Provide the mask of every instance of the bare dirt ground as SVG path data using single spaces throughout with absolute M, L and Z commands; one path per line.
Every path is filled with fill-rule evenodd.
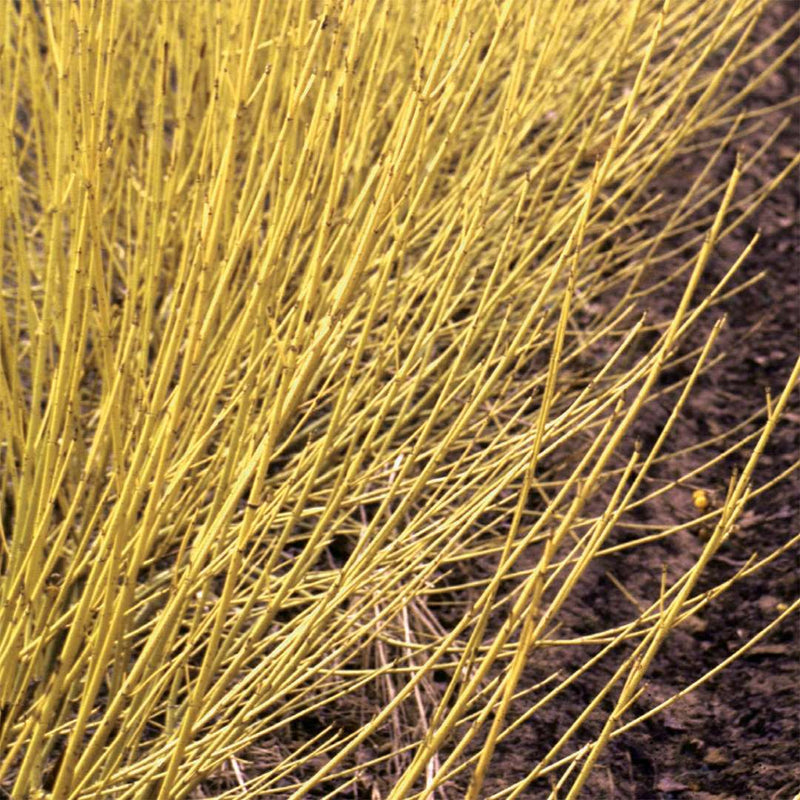
M 796 616 L 791 618 L 734 664 L 664 713 L 610 743 L 582 796 L 606 800 L 788 800 L 800 792 L 800 638 Z M 709 317 L 708 325 L 724 311 L 729 318 L 719 342 L 728 357 L 700 380 L 675 433 L 678 447 L 687 447 L 733 426 L 763 406 L 767 387 L 775 394 L 785 385 L 800 347 L 800 178 L 794 173 L 739 230 L 721 243 L 700 289 L 712 287 L 759 228 L 763 236 L 739 276 L 743 282 L 766 269 L 765 279 L 728 300 Z M 722 661 L 800 595 L 800 561 L 795 547 L 759 573 L 734 585 L 697 618 L 671 636 L 647 677 L 647 690 L 637 710 L 642 711 L 671 696 Z M 631 603 L 607 576 L 610 571 L 634 597 L 650 597 L 663 565 L 686 570 L 703 547 L 698 537 L 688 532 L 672 538 L 661 547 L 636 548 L 630 555 L 595 565 L 594 581 L 585 581 L 572 609 L 577 632 L 607 628 L 610 620 L 631 618 Z M 754 552 L 764 556 L 800 531 L 800 471 L 796 473 L 751 503 L 738 532 L 711 563 L 705 579 L 706 588 L 723 582 L 741 568 Z M 570 723 L 611 675 L 611 668 L 596 670 L 568 694 L 558 708 L 522 729 L 498 749 L 492 792 L 524 776 L 534 761 Z M 800 143 L 800 114 L 796 105 L 766 115 L 762 129 L 736 145 L 744 155 L 754 152 L 788 115 L 791 120 L 754 173 L 744 178 L 739 189 L 750 190 L 782 171 Z M 762 459 L 754 480 L 757 486 L 792 466 L 800 456 L 800 402 L 796 391 L 791 406 Z M 796 55 L 744 103 L 744 109 L 763 108 L 799 96 L 800 61 Z M 706 153 L 684 157 L 664 175 L 657 189 L 678 198 L 705 163 Z M 651 507 L 643 523 L 672 525 L 691 515 L 692 494 L 688 488 Z M 732 470 L 743 465 L 743 456 L 735 455 L 720 462 L 702 482 L 712 495 L 724 494 Z M 787 21 L 798 4 L 775 1 L 767 10 L 756 34 L 763 39 Z M 660 416 L 655 409 L 641 419 L 637 433 L 645 442 L 657 435 Z M 733 168 L 736 152 L 733 147 L 715 167 L 711 180 L 725 182 Z M 768 53 L 738 75 L 734 89 L 757 77 L 769 61 Z M 665 314 L 677 304 L 681 283 L 659 298 Z M 544 780 L 522 795 L 532 800 L 549 797 L 550 786 Z M 548 671 L 532 666 L 528 676 L 531 682 Z M 671 469 L 695 465 L 688 455 L 682 465 L 671 464 Z M 796 29 L 782 41 L 785 46 L 800 33 Z M 587 733 L 599 733 L 599 720 Z
M 581 796 L 592 800 L 791 800 L 800 790 L 800 632 L 793 617 L 727 669 L 656 717 L 610 743 Z M 736 231 L 720 243 L 698 291 L 710 290 L 760 229 L 762 239 L 738 275 L 739 284 L 766 270 L 763 280 L 726 300 L 707 315 L 705 332 L 724 312 L 728 318 L 716 349 L 728 356 L 699 380 L 671 438 L 671 449 L 686 448 L 724 432 L 764 407 L 766 389 L 775 395 L 786 383 L 800 348 L 800 177 L 795 173 Z M 748 579 L 741 580 L 670 637 L 647 675 L 647 689 L 634 710 L 643 712 L 671 696 L 722 662 L 800 595 L 800 554 L 795 547 Z M 565 610 L 563 636 L 588 634 L 632 619 L 632 600 L 651 598 L 666 564 L 672 580 L 694 564 L 704 544 L 701 535 L 687 530 L 654 547 L 640 548 L 596 562 Z M 498 744 L 483 795 L 487 797 L 523 778 L 609 680 L 616 664 L 601 664 L 564 692 L 561 699 Z M 767 555 L 800 531 L 800 470 L 750 503 L 737 533 L 712 560 L 699 591 L 724 583 L 755 554 Z M 745 157 L 757 150 L 788 115 L 791 121 L 753 171 L 741 180 L 739 195 L 751 191 L 781 172 L 800 146 L 800 110 L 796 104 L 763 116 L 764 126 L 725 153 L 709 175 L 709 185 L 727 182 L 739 150 Z M 753 482 L 758 486 L 792 466 L 800 457 L 800 398 L 796 391 L 790 408 L 762 458 Z M 766 108 L 799 96 L 800 62 L 797 54 L 745 101 L 741 110 Z M 654 527 L 676 525 L 696 514 L 690 485 L 646 506 L 637 522 Z M 534 652 L 520 687 L 532 686 L 559 668 L 567 672 L 581 665 L 590 651 L 575 647 L 570 652 Z M 709 152 L 697 152 L 676 161 L 654 189 L 668 198 L 680 198 L 707 160 Z M 724 494 L 732 472 L 744 464 L 745 454 L 733 453 L 700 479 L 712 502 Z M 674 398 L 666 398 L 643 414 L 634 434 L 646 445 L 653 442 Z M 756 33 L 763 40 L 787 21 L 798 5 L 791 0 L 776 0 L 769 5 Z M 708 459 L 708 450 L 670 460 L 655 470 L 654 479 L 667 482 Z M 734 91 L 754 79 L 800 32 L 795 30 L 736 77 Z M 679 300 L 684 284 L 679 281 L 653 299 L 653 317 L 668 320 Z M 613 692 L 575 742 L 579 745 L 596 737 L 617 693 Z M 350 799 L 370 796 L 370 785 L 337 793 L 335 782 L 318 787 L 318 794 Z M 298 745 L 333 720 L 302 719 L 294 731 Z M 543 778 L 520 795 L 527 800 L 543 800 L 551 795 L 551 781 Z M 368 782 L 381 791 L 392 785 L 392 776 L 372 774 Z M 232 773 L 206 785 L 209 791 L 235 785 Z M 492 573 L 493 563 L 473 564 L 473 579 Z M 453 782 L 448 791 L 452 800 L 462 796 L 465 787 Z M 665 386 L 688 374 L 689 362 L 682 373 L 665 376 Z M 520 701 L 508 717 L 523 714 L 529 701 Z M 374 709 L 352 710 L 355 728 L 360 715 Z M 738 435 L 758 430 L 762 417 Z M 718 199 L 701 212 L 714 214 Z M 291 750 L 291 736 L 282 744 Z M 249 754 L 258 763 L 257 749 Z

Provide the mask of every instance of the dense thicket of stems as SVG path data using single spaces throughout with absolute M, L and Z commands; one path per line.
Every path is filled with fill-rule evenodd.
M 698 375 L 714 360 L 719 321 L 699 343 L 691 334 L 735 286 L 741 256 L 711 292 L 697 289 L 713 249 L 799 161 L 749 194 L 737 185 L 761 154 L 738 164 L 725 186 L 692 176 L 680 201 L 666 201 L 651 189 L 663 168 L 701 140 L 714 140 L 712 162 L 752 125 L 727 87 L 732 74 L 767 46 L 751 39 L 760 4 L 749 0 L 342 0 L 155 2 L 148 0 L 21 1 L 0 3 L 0 237 L 0 783 L 16 798 L 184 798 L 233 763 L 236 780 L 217 797 L 338 797 L 364 773 L 380 776 L 390 800 L 445 797 L 448 785 L 476 800 L 496 765 L 495 746 L 604 658 L 619 664 L 612 679 L 529 773 L 491 798 L 518 798 L 540 777 L 554 778 L 562 797 L 575 797 L 606 743 L 651 713 L 632 709 L 649 666 L 670 631 L 727 588 L 697 591 L 697 582 L 755 491 L 753 468 L 787 401 L 791 385 L 771 399 L 756 434 L 729 440 L 749 456 L 722 502 L 680 525 L 614 536 L 631 510 L 681 486 L 650 482 L 651 466 L 674 457 L 669 435 Z M 594 559 L 702 525 L 713 529 L 690 571 L 668 575 L 626 625 L 559 639 L 559 616 Z M 544 649 L 578 646 L 594 652 L 581 669 L 530 687 L 523 673 Z M 634 447 L 631 425 L 654 396 L 669 397 L 673 410 L 651 448 Z M 645 316 L 665 263 L 684 294 L 667 322 Z M 691 365 L 674 387 L 659 378 L 677 362 Z M 601 736 L 585 739 L 584 722 L 602 714 Z M 303 742 L 296 724 L 317 721 Z

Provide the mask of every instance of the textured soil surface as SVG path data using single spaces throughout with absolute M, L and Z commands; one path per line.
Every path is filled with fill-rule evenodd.
M 610 742 L 580 797 L 602 800 L 790 800 L 800 793 L 800 632 L 795 614 L 737 661 L 659 715 Z M 724 313 L 728 316 L 715 352 L 728 354 L 699 380 L 671 436 L 668 451 L 682 450 L 721 434 L 752 416 L 752 422 L 729 439 L 697 452 L 687 452 L 653 468 L 654 482 L 670 483 L 762 425 L 766 391 L 775 396 L 784 388 L 800 349 L 800 177 L 795 173 L 738 229 L 719 243 L 697 293 L 711 290 L 759 230 L 762 237 L 735 279 L 740 286 L 764 271 L 763 279 L 726 299 L 708 313 L 697 342 Z M 796 545 L 754 574 L 736 583 L 670 636 L 647 674 L 645 691 L 632 710 L 640 714 L 672 696 L 724 661 L 800 596 L 800 554 Z M 670 582 L 693 566 L 704 546 L 703 529 L 684 530 L 661 543 L 598 560 L 582 581 L 565 610 L 560 636 L 589 634 L 631 620 L 636 602 L 650 601 L 665 569 Z M 726 151 L 708 175 L 709 186 L 727 182 L 739 151 L 744 158 L 757 151 L 788 117 L 789 123 L 762 158 L 740 182 L 737 198 L 760 187 L 783 171 L 800 146 L 800 109 L 786 101 L 799 95 L 800 60 L 796 54 L 744 101 L 740 112 L 785 105 L 759 118 L 765 123 Z M 486 798 L 523 778 L 610 679 L 618 663 L 600 663 L 532 719 L 498 744 L 483 794 Z M 763 558 L 800 533 L 800 469 L 750 502 L 736 533 L 710 562 L 698 592 L 724 584 L 756 554 Z M 696 518 L 692 490 L 704 488 L 713 507 L 723 497 L 732 474 L 744 465 L 749 448 L 722 458 L 695 483 L 674 490 L 642 508 L 637 524 L 659 530 Z M 752 482 L 757 488 L 800 460 L 800 398 L 795 390 L 791 405 L 761 460 Z M 592 651 L 576 647 L 534 652 L 519 688 L 531 687 L 560 668 L 566 674 L 578 668 Z M 703 150 L 676 160 L 654 189 L 669 199 L 680 199 L 711 153 Z M 676 396 L 672 394 L 646 408 L 634 432 L 645 447 L 654 442 Z M 796 0 L 772 0 L 755 34 L 761 41 L 784 25 L 798 6 Z M 755 78 L 800 32 L 794 28 L 777 45 L 743 69 L 730 87 L 737 91 Z M 671 319 L 686 282 L 681 279 L 653 298 L 648 311 L 656 321 Z M 575 745 L 595 739 L 620 690 L 616 687 L 585 726 Z M 338 792 L 334 784 L 320 786 L 314 797 L 369 798 L 369 785 Z M 530 800 L 550 798 L 553 786 L 547 777 L 519 795 Z M 297 731 L 298 744 L 333 720 L 302 720 L 302 725 L 320 724 Z M 696 234 L 708 230 L 706 216 L 718 210 L 718 198 L 699 211 Z M 689 375 L 691 359 L 665 377 L 664 388 Z M 460 578 L 480 578 L 492 573 L 493 564 L 472 564 L 473 573 Z M 391 783 L 391 776 L 370 775 L 380 796 Z M 445 789 L 450 800 L 462 798 L 465 787 L 454 783 Z M 509 719 L 524 714 L 530 700 L 512 704 Z M 662 264 L 661 280 L 676 265 Z M 249 755 L 255 763 L 261 757 L 255 748 Z
M 622 800 L 788 800 L 800 793 L 800 641 L 797 616 L 793 615 L 739 660 L 657 717 L 611 742 L 581 796 Z M 763 406 L 767 388 L 775 395 L 785 386 L 800 347 L 800 178 L 791 173 L 755 214 L 718 246 L 700 290 L 711 288 L 759 229 L 762 237 L 738 276 L 741 283 L 766 270 L 764 279 L 724 302 L 708 318 L 709 325 L 724 312 L 729 316 L 719 342 L 728 357 L 700 379 L 673 435 L 672 446 L 687 447 L 732 427 Z M 800 560 L 795 546 L 759 572 L 738 583 L 670 636 L 647 676 L 647 689 L 635 710 L 640 713 L 665 700 L 728 657 L 800 595 Z M 613 621 L 631 619 L 631 601 L 614 584 L 621 583 L 633 598 L 651 598 L 664 564 L 677 571 L 689 568 L 702 548 L 702 538 L 687 531 L 656 547 L 641 548 L 595 566 L 594 579 L 584 581 L 572 608 L 576 634 L 606 628 Z M 743 567 L 753 553 L 768 554 L 800 532 L 800 474 L 799 470 L 751 502 L 735 535 L 710 563 L 702 589 L 722 583 Z M 498 749 L 490 791 L 496 791 L 525 776 L 535 758 L 543 753 L 612 675 L 613 665 L 593 671 L 560 705 L 521 730 Z M 717 183 L 727 180 L 733 167 L 737 148 L 745 157 L 756 150 L 787 116 L 790 122 L 752 173 L 741 180 L 740 192 L 751 191 L 782 171 L 800 144 L 800 115 L 796 104 L 768 114 L 762 129 L 742 140 L 719 160 L 710 178 Z M 791 467 L 800 458 L 800 399 L 796 390 L 789 410 L 762 458 L 753 483 L 757 486 Z M 743 109 L 763 108 L 798 97 L 800 62 L 796 55 L 744 102 Z M 646 508 L 641 523 L 657 526 L 675 524 L 692 516 L 692 486 Z M 706 163 L 707 153 L 679 159 L 656 187 L 668 197 L 678 198 Z M 744 455 L 732 454 L 699 479 L 713 501 L 723 495 L 733 470 L 744 465 Z M 773 2 L 756 34 L 764 38 L 784 24 L 798 7 L 796 2 Z M 647 410 L 636 431 L 644 443 L 655 441 L 667 404 Z M 700 455 L 687 454 L 655 477 L 668 481 L 702 462 Z M 679 300 L 681 282 L 659 297 L 654 315 L 666 317 Z M 767 53 L 744 69 L 734 84 L 734 89 L 757 77 L 770 58 Z M 527 789 L 524 798 L 547 798 L 552 788 L 544 781 Z M 528 670 L 530 683 L 549 672 L 541 666 Z M 596 735 L 608 706 L 586 732 Z M 782 40 L 784 45 L 800 34 L 796 28 Z M 746 431 L 757 430 L 758 419 Z
M 611 741 L 580 796 L 595 800 L 792 800 L 800 791 L 800 634 L 795 614 L 722 672 L 671 706 L 667 711 Z M 668 452 L 681 451 L 720 435 L 752 416 L 750 424 L 713 446 L 673 457 L 652 469 L 649 489 L 675 480 L 762 426 L 766 391 L 775 396 L 784 388 L 800 349 L 800 179 L 796 173 L 787 176 L 775 192 L 740 227 L 719 243 L 698 289 L 698 296 L 710 292 L 759 230 L 762 237 L 734 280 L 739 287 L 764 272 L 764 278 L 721 302 L 707 314 L 692 343 L 701 343 L 716 319 L 728 315 L 714 353 L 727 356 L 700 377 L 669 439 Z M 645 691 L 632 710 L 639 715 L 671 697 L 728 658 L 800 596 L 800 556 L 797 545 L 754 574 L 738 582 L 671 634 L 648 672 Z M 650 602 L 659 587 L 663 568 L 670 583 L 694 565 L 704 545 L 704 529 L 681 530 L 663 542 L 597 560 L 581 582 L 560 616 L 559 637 L 582 636 L 628 622 L 637 615 L 632 604 Z M 783 103 L 783 108 L 760 117 L 763 126 L 739 139 L 719 159 L 707 177 L 709 187 L 727 182 L 739 152 L 745 161 L 784 123 L 783 131 L 738 185 L 737 199 L 763 186 L 785 169 L 800 145 L 800 108 L 786 104 L 799 93 L 800 62 L 796 55 L 752 93 L 737 111 L 755 111 Z M 487 798 L 524 778 L 613 676 L 619 660 L 593 668 L 497 746 L 482 796 Z M 697 593 L 725 583 L 753 557 L 769 555 L 800 532 L 800 469 L 750 502 L 735 534 L 720 550 L 707 568 Z M 655 531 L 697 518 L 692 491 L 702 487 L 713 505 L 721 501 L 732 475 L 743 467 L 750 447 L 721 459 L 694 482 L 672 490 L 642 508 L 633 523 Z M 757 488 L 800 460 L 800 396 L 795 392 L 789 409 L 766 450 L 752 481 Z M 531 688 L 558 670 L 565 675 L 579 668 L 596 649 L 564 647 L 533 652 L 519 688 Z M 704 149 L 677 159 L 653 189 L 669 200 L 681 199 L 712 153 Z M 646 407 L 634 432 L 646 450 L 655 441 L 676 397 L 674 392 Z M 318 787 L 313 797 L 334 796 L 347 800 L 387 794 L 393 776 L 368 774 L 360 787 L 337 791 L 336 783 Z M 647 301 L 651 320 L 671 320 L 685 286 L 685 276 Z M 800 32 L 792 29 L 778 44 L 741 70 L 729 89 L 735 92 L 751 82 Z M 798 4 L 777 0 L 768 7 L 755 35 L 762 41 L 787 22 Z M 620 690 L 616 686 L 565 752 L 596 738 Z M 545 800 L 552 796 L 552 778 L 546 777 L 519 795 L 524 800 Z M 720 201 L 716 198 L 698 212 L 698 225 L 687 236 L 705 233 Z M 493 573 L 494 562 L 473 564 L 459 580 L 481 579 Z M 665 389 L 689 375 L 692 358 L 663 377 Z M 467 788 L 456 780 L 435 796 L 459 800 Z M 453 624 L 460 611 L 444 607 L 436 612 L 443 624 Z M 508 720 L 526 713 L 531 698 L 512 704 Z M 677 265 L 664 263 L 652 281 L 663 280 Z M 320 730 L 313 728 L 298 731 L 298 741 Z M 634 536 L 622 529 L 617 541 Z

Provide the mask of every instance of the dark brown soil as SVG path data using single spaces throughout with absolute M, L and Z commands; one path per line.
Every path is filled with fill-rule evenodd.
M 742 658 L 661 715 L 611 742 L 581 796 L 622 800 L 788 800 L 800 792 L 800 640 L 797 617 L 793 616 Z M 776 395 L 785 385 L 800 349 L 800 181 L 796 173 L 788 177 L 769 200 L 741 228 L 721 243 L 703 282 L 709 289 L 760 228 L 763 237 L 738 278 L 742 282 L 766 269 L 764 280 L 729 299 L 709 318 L 708 325 L 724 311 L 729 317 L 719 345 L 728 355 L 725 361 L 701 378 L 675 432 L 673 446 L 686 447 L 731 427 L 763 406 L 767 387 Z M 734 585 L 696 618 L 670 636 L 647 676 L 647 690 L 635 710 L 642 712 L 671 696 L 723 661 L 800 595 L 800 563 L 796 546 L 758 573 Z M 610 571 L 634 597 L 651 597 L 663 564 L 686 569 L 702 548 L 701 539 L 687 531 L 656 547 L 638 548 L 626 556 L 606 559 L 582 585 L 571 609 L 579 633 L 602 629 L 630 617 L 631 604 L 606 575 Z M 709 565 L 703 589 L 729 579 L 754 553 L 769 554 L 800 531 L 800 475 L 800 470 L 752 501 L 736 535 Z M 612 674 L 612 667 L 596 669 L 552 708 L 499 746 L 486 796 L 520 779 L 581 711 Z M 788 114 L 792 120 L 752 175 L 744 177 L 739 189 L 750 191 L 784 169 L 800 144 L 800 115 L 796 105 L 767 115 L 763 128 L 735 146 L 745 155 L 756 150 Z M 792 466 L 800 457 L 800 406 L 796 391 L 790 408 L 762 458 L 753 483 L 757 486 Z M 747 109 L 764 108 L 799 95 L 800 63 L 796 54 L 778 75 L 773 76 L 744 103 Z M 700 152 L 677 162 L 657 188 L 668 196 L 679 198 L 708 157 Z M 650 506 L 643 523 L 673 525 L 691 515 L 691 490 Z M 714 497 L 723 494 L 733 469 L 743 466 L 743 456 L 733 456 L 716 465 L 701 481 Z M 783 24 L 798 7 L 796 2 L 774 2 L 767 10 L 758 32 L 763 38 Z M 654 407 L 644 414 L 636 432 L 645 442 L 657 435 L 664 410 Z M 711 180 L 724 183 L 734 166 L 735 148 L 718 162 Z M 655 316 L 676 306 L 683 286 L 679 283 L 659 298 Z M 768 55 L 743 70 L 734 87 L 745 86 L 768 62 Z M 701 456 L 688 455 L 655 477 L 671 479 L 676 467 L 692 468 Z M 551 795 L 548 780 L 532 786 L 522 796 L 533 800 Z M 597 735 L 603 715 L 587 727 L 587 736 Z M 530 667 L 528 684 L 548 671 Z
M 792 618 L 728 668 L 659 715 L 608 744 L 581 797 L 605 800 L 789 800 L 800 791 L 800 633 L 796 616 Z M 800 349 L 800 180 L 795 173 L 736 231 L 719 244 L 698 292 L 712 288 L 760 228 L 762 238 L 738 276 L 739 284 L 766 270 L 763 280 L 724 302 L 706 316 L 705 332 L 724 312 L 729 319 L 716 348 L 728 357 L 700 379 L 670 439 L 671 450 L 686 448 L 733 427 L 763 407 L 767 388 L 774 396 L 784 388 Z M 795 546 L 751 577 L 737 583 L 670 636 L 646 676 L 646 690 L 634 709 L 639 714 L 670 697 L 718 665 L 779 614 L 781 608 L 800 597 L 800 554 Z M 633 598 L 651 598 L 667 563 L 672 578 L 694 565 L 704 543 L 696 532 L 684 531 L 658 544 L 597 561 L 565 609 L 561 634 L 585 635 L 631 619 L 631 603 L 612 581 L 618 581 Z M 485 798 L 523 778 L 610 679 L 617 664 L 600 663 L 534 718 L 498 744 L 483 794 Z M 736 534 L 713 559 L 698 591 L 724 583 L 755 553 L 766 556 L 800 532 L 800 474 L 800 470 L 750 503 Z M 708 184 L 722 184 L 730 177 L 738 149 L 744 156 L 757 150 L 788 114 L 792 121 L 752 172 L 741 179 L 739 196 L 762 185 L 783 170 L 800 145 L 800 109 L 794 107 L 768 113 L 760 130 L 735 144 L 716 164 Z M 791 405 L 762 458 L 753 483 L 758 487 L 800 460 L 800 400 L 796 391 Z M 766 108 L 798 95 L 800 63 L 797 55 L 745 101 L 744 109 Z M 638 522 L 655 526 L 675 525 L 693 516 L 691 485 L 647 505 Z M 581 665 L 591 651 L 575 647 L 565 652 L 534 653 L 519 688 L 531 687 L 558 668 L 566 672 Z M 678 199 L 705 164 L 710 152 L 695 152 L 674 164 L 653 190 Z M 732 454 L 698 479 L 713 500 L 723 495 L 732 473 L 743 466 L 744 454 Z M 654 479 L 669 482 L 722 450 L 722 445 L 674 458 L 653 470 Z M 648 407 L 634 433 L 645 445 L 654 441 L 674 398 Z M 776 0 L 767 9 L 757 32 L 762 39 L 785 23 L 798 5 L 790 0 Z M 680 280 L 653 299 L 649 311 L 656 320 L 670 318 L 684 288 Z M 618 694 L 616 688 L 567 751 L 596 737 Z M 732 88 L 742 88 L 799 33 L 795 32 L 741 72 Z M 317 787 L 315 798 L 328 792 L 343 799 L 368 796 L 369 788 L 338 791 L 334 782 Z M 552 794 L 550 778 L 526 788 L 522 799 L 543 800 Z M 458 580 L 478 579 L 493 571 L 493 563 L 470 565 L 474 571 Z M 313 726 L 296 732 L 300 742 L 333 720 L 302 721 Z M 391 775 L 370 775 L 376 789 L 391 787 Z M 335 720 L 357 729 L 363 720 L 355 708 L 352 720 Z M 529 702 L 513 705 L 508 718 L 523 714 Z M 450 800 L 463 796 L 464 786 L 451 784 Z M 689 373 L 666 375 L 665 387 Z M 746 432 L 757 431 L 764 417 L 755 420 Z

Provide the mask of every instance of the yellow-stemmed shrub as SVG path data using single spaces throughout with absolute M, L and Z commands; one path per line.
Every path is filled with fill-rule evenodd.
M 651 467 L 672 457 L 668 439 L 697 378 L 716 358 L 717 321 L 698 342 L 690 336 L 732 290 L 749 246 L 710 290 L 701 281 L 714 248 L 799 161 L 750 192 L 736 186 L 758 157 L 739 161 L 726 184 L 709 185 L 710 165 L 759 119 L 741 115 L 729 79 L 770 44 L 751 36 L 763 3 L 733 0 L 7 0 L 0 5 L 0 691 L 0 784 L 14 798 L 205 798 L 222 770 L 234 778 L 216 797 L 346 797 L 350 786 L 372 785 L 373 798 L 487 797 L 486 777 L 497 774 L 496 746 L 603 659 L 618 659 L 613 678 L 521 781 L 509 781 L 492 799 L 525 797 L 529 786 L 552 781 L 560 797 L 576 797 L 607 742 L 650 714 L 633 707 L 651 662 L 669 632 L 728 587 L 699 591 L 697 582 L 755 491 L 752 471 L 798 376 L 772 399 L 755 434 L 740 435 L 733 447 L 750 454 L 720 503 L 697 514 L 712 530 L 689 569 L 665 579 L 627 623 L 560 642 L 554 632 L 576 586 L 599 555 L 654 545 L 698 520 L 619 542 L 614 531 L 628 511 L 680 486 L 650 483 Z M 713 145 L 708 170 L 688 178 L 683 198 L 663 198 L 655 189 L 664 168 L 702 141 Z M 545 650 L 576 644 L 595 647 L 583 667 L 530 687 L 523 675 Z M 632 423 L 655 396 L 669 398 L 673 411 L 650 447 L 633 447 Z M 671 319 L 646 316 L 652 297 L 678 283 Z M 664 369 L 684 365 L 679 384 L 665 389 Z M 584 737 L 583 722 L 600 713 L 600 736 Z M 741 574 L 752 574 L 775 554 L 763 554 Z

